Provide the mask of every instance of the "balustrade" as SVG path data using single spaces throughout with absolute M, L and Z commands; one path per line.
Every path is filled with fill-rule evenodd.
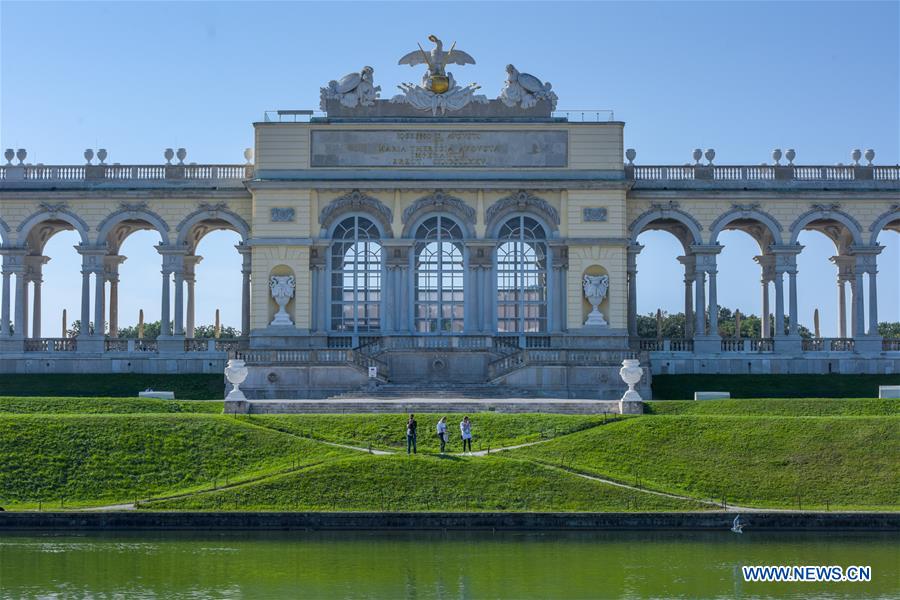
M 9 182 L 14 180 L 36 182 L 57 181 L 74 182 L 104 180 L 120 181 L 137 180 L 165 180 L 169 179 L 202 181 L 215 180 L 239 181 L 253 177 L 253 166 L 240 164 L 204 165 L 101 165 L 8 165 L 0 166 L 0 180 Z
M 882 350 L 886 352 L 900 352 L 900 338 L 886 338 L 882 340 Z

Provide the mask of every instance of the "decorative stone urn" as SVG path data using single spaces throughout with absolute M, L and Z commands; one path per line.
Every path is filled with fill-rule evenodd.
M 295 283 L 295 278 L 292 276 L 272 276 L 269 283 L 272 296 L 279 308 L 272 321 L 269 326 L 292 326 L 293 322 L 288 314 L 285 310 L 285 307 L 294 295 Z
M 620 412 L 623 414 L 639 414 L 643 412 L 643 407 L 641 395 L 633 388 L 640 380 L 643 374 L 643 369 L 640 365 L 640 361 L 636 359 L 624 359 L 619 372 L 620 376 L 629 387 L 623 396 L 620 401 Z
M 228 362 L 224 372 L 228 382 L 234 386 L 227 396 L 225 400 L 242 401 L 246 400 L 244 393 L 239 389 L 239 385 L 244 382 L 248 375 L 248 370 L 245 365 L 245 361 L 240 359 L 230 359 Z
M 609 285 L 609 277 L 606 275 L 598 275 L 594 276 L 585 274 L 583 280 L 583 291 L 587 300 L 591 304 L 592 308 L 584 324 L 586 326 L 595 326 L 606 327 L 608 324 L 599 310 L 598 307 L 606 296 Z

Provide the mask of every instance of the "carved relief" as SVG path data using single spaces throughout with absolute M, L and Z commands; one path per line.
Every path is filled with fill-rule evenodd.
M 356 189 L 333 200 L 321 209 L 319 217 L 319 224 L 327 228 L 342 214 L 349 212 L 361 211 L 372 215 L 377 218 L 385 229 L 386 235 L 392 236 L 391 225 L 393 218 L 392 210 L 378 199 L 361 192 Z
M 404 224 L 410 221 L 411 217 L 420 211 L 427 209 L 436 212 L 445 210 L 455 214 L 469 223 L 474 223 L 476 214 L 474 209 L 468 205 L 461 199 L 447 194 L 439 190 L 433 193 L 418 199 L 410 205 L 403 211 L 402 220 Z
M 533 211 L 539 213 L 552 226 L 558 225 L 560 221 L 559 213 L 549 202 L 526 191 L 520 191 L 509 196 L 499 199 L 485 210 L 485 219 L 488 224 L 493 224 L 495 220 L 507 213 L 517 210 L 522 212 Z

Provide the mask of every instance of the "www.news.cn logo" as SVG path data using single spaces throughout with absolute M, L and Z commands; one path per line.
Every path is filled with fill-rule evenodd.
M 871 566 L 849 566 L 845 568 L 840 566 L 812 566 L 793 566 L 781 565 L 773 566 L 746 566 L 742 567 L 744 582 L 871 582 Z

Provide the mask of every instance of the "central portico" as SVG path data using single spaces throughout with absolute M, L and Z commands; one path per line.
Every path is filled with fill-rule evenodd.
M 351 348 L 365 366 L 378 366 L 381 382 L 417 384 L 498 384 L 533 394 L 585 397 L 616 397 L 622 385 L 614 371 L 629 354 L 626 324 L 625 178 L 623 161 L 623 123 L 613 121 L 573 122 L 553 115 L 556 99 L 548 83 L 508 65 L 506 85 L 497 100 L 473 93 L 477 86 L 460 87 L 433 55 L 423 51 L 430 67 L 421 85 L 404 84 L 405 93 L 383 101 L 370 66 L 321 88 L 325 116 L 314 117 L 305 111 L 281 111 L 255 125 L 255 178 L 247 183 L 253 199 L 251 351 L 246 354 L 252 372 L 244 387 L 251 396 L 283 397 L 292 388 L 309 386 L 292 394 L 317 396 L 366 384 L 368 369 L 279 365 L 289 360 L 283 350 Z M 281 297 L 292 324 L 279 320 L 273 278 L 292 278 L 294 289 Z M 603 293 L 592 305 L 585 295 L 585 277 L 604 280 Z M 523 368 L 521 350 L 543 351 L 545 361 Z M 429 81 L 432 76 L 450 77 L 448 90 L 437 93 Z

